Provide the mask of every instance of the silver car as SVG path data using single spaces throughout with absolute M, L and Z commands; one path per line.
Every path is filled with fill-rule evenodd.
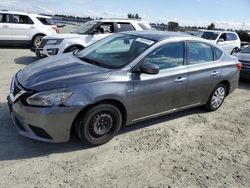
M 240 53 L 237 54 L 237 56 L 239 60 L 242 64 L 242 68 L 240 73 L 240 77 L 243 79 L 248 80 L 250 80 L 250 46 L 246 46 L 248 47 L 243 48 Z
M 71 129 L 75 130 L 81 141 L 94 145 L 98 145 L 106 143 L 116 135 L 122 126 L 127 125 L 151 118 L 198 106 L 205 106 L 208 111 L 215 111 L 221 106 L 226 96 L 237 88 L 241 65 L 236 58 L 227 54 L 221 49 L 206 40 L 181 34 L 155 31 L 146 31 L 138 32 L 132 31 L 112 35 L 90 46 L 76 54 L 66 54 L 37 61 L 17 73 L 13 78 L 8 102 L 12 118 L 18 133 L 33 139 L 49 142 L 65 142 L 69 140 Z

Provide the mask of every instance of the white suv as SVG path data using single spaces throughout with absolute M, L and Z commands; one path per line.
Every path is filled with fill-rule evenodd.
M 125 19 L 127 20 L 118 19 L 120 20 L 114 19 L 107 20 L 98 20 L 90 21 L 85 23 L 79 28 L 75 31 L 70 34 L 56 34 L 58 35 L 44 37 L 40 45 L 36 50 L 36 55 L 39 57 L 44 57 L 70 52 L 76 52 L 83 49 L 91 44 L 112 34 L 118 32 L 136 30 L 140 31 L 145 30 L 151 30 L 152 28 L 148 23 L 138 20 L 133 20 Z
M 235 54 L 240 51 L 241 46 L 241 42 L 239 37 L 237 33 L 228 31 L 207 30 L 199 30 L 198 35 L 200 37 L 209 40 L 213 43 L 218 45 L 222 48 L 229 54 Z
M 0 11 L 0 44 L 3 45 L 9 45 L 13 46 L 20 45 L 30 45 L 34 48 L 38 47 L 43 36 L 55 34 L 59 31 L 58 30 L 57 26 L 51 24 L 51 17 L 46 16 L 42 15 L 25 13 L 23 12 L 9 11 Z

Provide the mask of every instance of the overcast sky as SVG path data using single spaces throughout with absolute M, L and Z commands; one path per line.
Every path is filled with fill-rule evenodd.
M 214 22 L 217 27 L 239 29 L 244 25 L 244 29 L 250 29 L 250 0 L 170 0 L 97 0 L 0 0 L 0 9 L 17 10 L 40 13 L 61 14 L 65 14 L 77 16 L 85 16 L 98 17 L 111 18 L 126 17 L 129 12 L 134 13 L 138 13 L 144 20 L 161 23 L 162 22 L 177 21 L 181 25 L 192 25 L 206 26 L 212 22 Z

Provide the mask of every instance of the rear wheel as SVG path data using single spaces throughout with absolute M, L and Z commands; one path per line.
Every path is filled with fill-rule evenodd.
M 214 89 L 207 102 L 205 106 L 208 111 L 215 111 L 220 108 L 220 107 L 224 101 L 224 100 L 226 96 L 227 91 L 227 87 L 223 84 L 218 84 L 220 85 L 217 85 L 215 89 Z
M 40 46 L 42 39 L 44 36 L 43 35 L 39 35 L 37 36 L 33 39 L 32 44 L 34 49 L 38 48 Z
M 119 131 L 121 127 L 122 123 L 122 117 L 121 113 L 117 107 L 113 105 L 109 104 L 100 104 L 88 110 L 86 113 L 82 114 L 82 115 L 76 123 L 76 131 L 78 136 L 82 142 L 86 142 L 91 145 L 95 146 L 103 144 L 107 142 L 113 138 Z

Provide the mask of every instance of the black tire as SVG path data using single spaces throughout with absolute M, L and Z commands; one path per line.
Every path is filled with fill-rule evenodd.
M 70 47 L 67 51 L 68 52 L 73 52 L 71 53 L 75 54 L 83 49 L 83 47 L 73 46 L 74 47 Z
M 220 108 L 220 107 L 223 103 L 227 93 L 227 88 L 224 84 L 220 84 L 218 85 L 217 85 L 211 94 L 205 106 L 206 110 L 211 111 L 215 111 Z
M 109 104 L 101 104 L 96 106 L 95 106 L 82 115 L 76 123 L 76 132 L 79 138 L 83 143 L 86 142 L 92 146 L 96 146 L 104 144 L 111 140 L 119 131 L 121 127 L 122 123 L 122 116 L 120 111 L 116 106 Z
M 34 49 L 38 48 L 41 43 L 41 41 L 44 36 L 45 35 L 38 35 L 35 37 L 34 38 L 32 42 L 32 46 Z
M 239 49 L 235 48 L 234 48 L 231 53 L 231 55 L 236 55 L 239 51 Z

